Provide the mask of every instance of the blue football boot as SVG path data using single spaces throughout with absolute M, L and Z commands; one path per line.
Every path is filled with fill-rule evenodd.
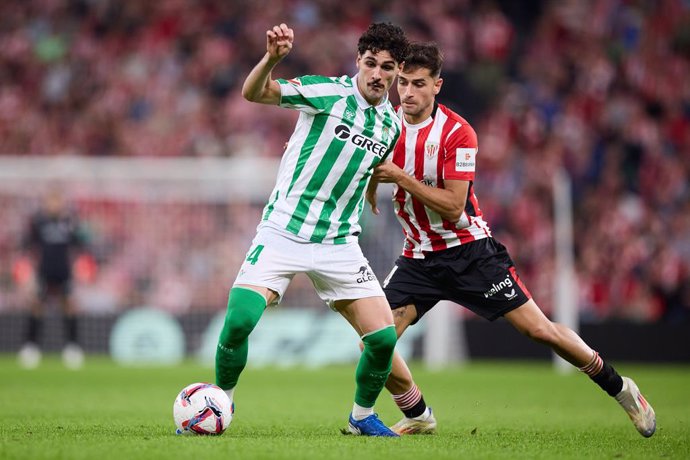
M 363 419 L 358 421 L 353 418 L 352 414 L 350 414 L 348 426 L 348 431 L 352 434 L 357 435 L 381 437 L 398 437 L 400 436 L 391 430 L 379 419 L 377 414 L 373 414 Z

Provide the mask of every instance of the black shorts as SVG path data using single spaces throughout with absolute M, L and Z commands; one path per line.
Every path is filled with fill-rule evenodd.
M 68 296 L 71 292 L 72 284 L 72 279 L 71 274 L 66 272 L 67 273 L 39 273 L 38 280 L 38 298 L 43 301 L 47 300 L 50 295 Z
M 478 315 L 492 321 L 527 302 L 532 297 L 516 273 L 513 262 L 504 246 L 492 238 L 485 238 L 480 240 L 444 250 L 427 254 L 425 259 L 414 259 L 401 256 L 397 259 L 396 264 L 384 283 L 384 291 L 391 308 L 395 309 L 410 304 L 414 304 L 417 312 L 417 318 L 412 324 L 416 322 L 439 301 L 448 300 L 464 306 Z

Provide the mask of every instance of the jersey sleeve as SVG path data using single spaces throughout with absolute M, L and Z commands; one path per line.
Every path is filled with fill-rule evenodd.
M 393 109 L 386 112 L 384 123 L 384 128 L 388 133 L 392 133 L 392 137 L 390 139 L 390 144 L 384 155 L 382 155 L 380 162 L 385 161 L 393 153 L 398 140 L 402 132 L 400 119 L 399 119 L 395 109 Z
M 444 150 L 444 155 L 443 178 L 449 180 L 462 180 L 473 181 L 475 176 L 476 158 L 478 151 L 477 137 L 473 128 L 468 124 L 464 124 L 450 134 L 445 143 Z
M 75 248 L 80 249 L 84 249 L 88 242 L 88 234 L 87 229 L 83 222 L 82 222 L 75 213 L 70 216 L 70 221 L 72 229 L 71 236 L 71 243 Z
M 326 110 L 332 106 L 335 102 L 349 94 L 346 77 L 335 78 L 320 76 L 303 76 L 290 79 L 281 79 L 275 80 L 280 84 L 281 96 L 281 100 L 279 106 L 294 109 L 311 114 L 316 114 Z

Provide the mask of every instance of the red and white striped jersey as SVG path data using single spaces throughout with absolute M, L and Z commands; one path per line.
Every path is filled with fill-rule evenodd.
M 460 116 L 443 105 L 436 104 L 430 118 L 418 124 L 412 125 L 405 122 L 402 111 L 399 107 L 398 114 L 403 120 L 402 133 L 394 149 L 392 160 L 399 167 L 427 186 L 444 188 L 444 180 L 469 180 L 468 194 L 464 211 L 458 222 L 451 222 L 442 218 L 438 213 L 427 207 L 402 188 L 394 184 L 393 199 L 395 213 L 402 226 L 405 238 L 402 256 L 413 258 L 424 258 L 426 253 L 445 249 L 492 236 L 490 228 L 483 218 L 473 186 L 475 174 L 476 155 L 478 151 L 477 137 L 473 128 Z

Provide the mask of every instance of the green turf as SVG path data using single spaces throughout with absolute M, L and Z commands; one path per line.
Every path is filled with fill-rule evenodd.
M 437 435 L 385 440 L 341 435 L 339 429 L 344 427 L 352 404 L 354 365 L 316 370 L 247 369 L 236 392 L 237 413 L 229 430 L 220 437 L 174 436 L 171 405 L 179 389 L 192 382 L 213 380 L 211 369 L 190 364 L 173 368 L 120 368 L 104 358 L 91 358 L 83 371 L 65 371 L 56 358 L 48 358 L 38 370 L 26 371 L 16 367 L 14 356 L 0 354 L 0 459 L 158 459 L 191 458 L 200 460 L 219 459 L 360 459 L 561 458 L 690 458 L 690 366 L 618 366 L 622 373 L 633 376 L 657 411 L 658 429 L 653 438 L 645 439 L 638 434 L 618 405 L 582 375 L 576 373 L 564 376 L 554 373 L 548 363 L 478 363 L 433 374 L 413 365 L 416 378 L 437 415 L 439 426 Z M 393 424 L 400 415 L 388 396 L 381 398 L 377 409 L 384 421 Z

